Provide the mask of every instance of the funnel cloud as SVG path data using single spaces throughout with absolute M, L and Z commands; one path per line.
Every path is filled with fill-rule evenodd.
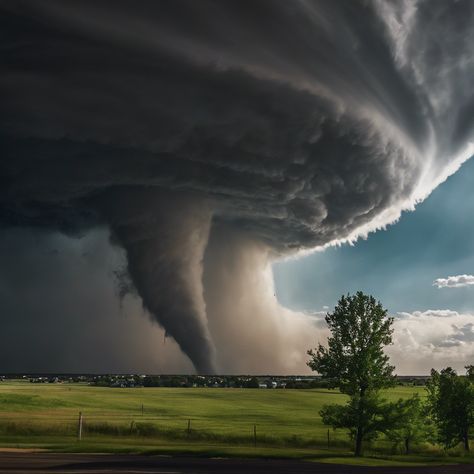
M 125 250 L 130 277 L 149 315 L 175 340 L 199 372 L 295 372 L 304 369 L 304 352 L 323 334 L 313 317 L 282 308 L 275 297 L 271 272 L 273 260 L 358 239 L 397 220 L 403 210 L 411 210 L 472 155 L 474 125 L 472 79 L 474 71 L 474 8 L 471 1 L 296 1 L 170 0 L 130 2 L 121 1 L 75 2 L 67 0 L 0 1 L 0 101 L 0 224 L 4 229 L 20 227 L 78 238 L 105 227 L 111 233 L 111 244 Z

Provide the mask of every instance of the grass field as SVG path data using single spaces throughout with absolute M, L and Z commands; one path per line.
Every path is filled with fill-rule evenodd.
M 5 381 L 0 383 L 0 446 L 21 447 L 43 447 L 51 449 L 73 451 L 196 453 L 218 455 L 306 457 L 318 459 L 345 459 L 350 453 L 351 445 L 346 432 L 329 430 L 322 422 L 318 412 L 327 403 L 344 402 L 345 396 L 334 390 L 317 390 L 186 388 L 105 388 L 74 383 L 56 384 L 34 384 L 24 381 Z M 424 388 L 399 386 L 386 392 L 385 397 L 392 400 L 408 397 L 415 393 L 424 396 Z M 393 447 L 386 441 L 380 440 L 368 449 L 374 456 L 392 456 L 382 462 L 395 462 Z M 423 463 L 432 460 L 429 456 L 441 454 L 438 448 L 419 447 Z M 79 443 L 77 436 L 79 411 L 83 413 L 83 438 Z M 420 459 L 411 457 L 403 462 L 418 463 Z M 257 444 L 255 448 L 254 428 Z

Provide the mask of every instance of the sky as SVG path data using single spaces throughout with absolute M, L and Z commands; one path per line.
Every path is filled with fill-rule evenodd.
M 471 364 L 474 358 L 474 279 L 473 275 L 474 261 L 474 221 L 470 218 L 474 213 L 474 190 L 472 186 L 474 171 L 474 159 L 464 164 L 458 172 L 450 177 L 412 212 L 404 212 L 399 221 L 355 244 L 329 248 L 301 258 L 282 261 L 273 265 L 276 293 L 280 302 L 291 309 L 325 313 L 332 310 L 341 295 L 361 291 L 375 296 L 395 319 L 395 344 L 404 344 L 405 355 L 396 353 L 398 371 L 405 374 L 428 373 L 431 367 L 440 368 L 450 365 L 462 372 L 466 364 Z M 430 326 L 436 326 L 439 330 L 430 332 Z
M 306 349 L 328 336 L 322 313 L 344 292 L 359 289 L 375 294 L 396 317 L 391 357 L 401 373 L 420 373 L 449 363 L 459 369 L 471 355 L 472 323 L 469 293 L 473 279 L 469 266 L 468 189 L 470 158 L 474 153 L 474 29 L 474 7 L 471 1 L 381 0 L 338 2 L 327 0 L 195 0 L 125 1 L 77 2 L 70 0 L 0 0 L 0 296 L 0 322 L 5 342 L 0 349 L 0 371 L 113 371 L 227 373 L 308 373 Z
M 471 182 L 474 172 L 474 160 L 470 160 L 454 175 L 441 185 L 423 202 L 417 206 L 415 212 L 404 212 L 399 221 L 389 226 L 385 230 L 370 234 L 366 240 L 361 239 L 356 244 L 330 248 L 305 257 L 274 264 L 275 285 L 280 302 L 293 309 L 310 311 L 323 310 L 325 306 L 334 307 L 341 294 L 353 293 L 359 290 L 372 294 L 384 304 L 391 314 L 438 309 L 449 309 L 454 311 L 474 313 L 474 286 L 470 285 L 454 288 L 445 287 L 439 288 L 433 284 L 435 280 L 454 275 L 473 274 L 474 264 L 474 220 L 470 218 L 474 213 L 474 189 Z

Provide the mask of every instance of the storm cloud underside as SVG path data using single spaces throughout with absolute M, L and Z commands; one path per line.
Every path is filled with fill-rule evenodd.
M 316 1 L 188 1 L 130 2 L 0 1 L 0 101 L 0 217 L 3 228 L 24 227 L 79 236 L 105 226 L 110 229 L 113 243 L 125 249 L 130 274 L 146 309 L 187 354 L 199 372 L 241 371 L 260 358 L 273 371 L 291 371 L 304 366 L 304 348 L 315 341 L 318 330 L 311 318 L 280 308 L 273 293 L 270 266 L 274 259 L 355 239 L 395 221 L 404 209 L 411 209 L 473 154 L 474 100 L 471 81 L 474 71 L 473 4 L 469 1 L 344 2 Z

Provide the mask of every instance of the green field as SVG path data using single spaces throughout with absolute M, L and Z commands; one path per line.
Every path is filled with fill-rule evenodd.
M 344 401 L 346 397 L 334 390 L 316 389 L 312 390 L 188 388 L 104 388 L 75 383 L 53 384 L 34 384 L 24 381 L 5 381 L 0 383 L 0 446 L 21 447 L 37 446 L 58 450 L 82 451 L 180 452 L 219 455 L 263 455 L 337 459 L 350 455 L 351 444 L 345 431 L 334 431 L 323 424 L 318 413 L 324 404 Z M 418 393 L 424 397 L 424 388 L 401 386 L 385 392 L 385 397 L 392 400 Z M 396 454 L 392 445 L 381 438 L 367 449 L 372 455 L 388 457 Z M 439 454 L 439 448 L 419 446 L 419 452 L 425 455 Z M 79 411 L 83 416 L 83 438 L 78 442 L 77 435 Z M 404 461 L 418 461 L 412 457 Z

